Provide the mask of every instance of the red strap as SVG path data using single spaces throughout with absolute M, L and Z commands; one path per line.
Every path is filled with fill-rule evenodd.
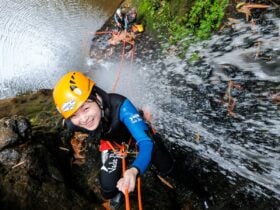
M 100 142 L 99 151 L 102 152 L 105 150 L 112 150 L 110 142 L 105 140 L 100 140 Z

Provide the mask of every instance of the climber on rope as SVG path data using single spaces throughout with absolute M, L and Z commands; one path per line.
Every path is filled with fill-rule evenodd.
M 115 13 L 114 15 L 114 19 L 116 26 L 118 30 L 118 31 L 122 31 L 127 29 L 127 24 L 125 10 L 124 8 L 118 8 Z
M 134 46 L 135 42 L 134 43 L 135 37 L 135 32 L 143 32 L 143 26 L 140 24 L 137 25 L 136 22 L 137 15 L 137 11 L 135 7 L 132 7 L 127 13 L 124 8 L 118 8 L 115 13 L 114 15 L 114 19 L 116 26 L 116 28 L 112 30 L 112 38 L 108 42 L 112 45 L 116 45 L 123 41 L 130 44 L 130 45 Z
M 131 31 L 135 32 L 138 30 L 133 29 L 133 27 L 136 23 L 137 13 L 137 11 L 135 7 L 132 8 L 127 12 L 125 17 L 126 27 L 127 31 L 131 32 Z M 141 30 L 140 32 L 142 32 Z
M 119 32 L 120 31 L 126 31 L 130 32 L 132 31 L 132 27 L 136 22 L 137 15 L 137 11 L 135 7 L 132 7 L 127 13 L 124 8 L 118 8 L 115 13 L 114 15 L 114 19 L 116 26 Z
M 57 83 L 54 88 L 53 93 L 54 102 L 58 110 L 65 120 L 67 127 L 73 131 L 79 131 L 83 133 L 87 133 L 92 140 L 99 142 L 101 155 L 102 165 L 100 175 L 101 192 L 103 196 L 107 201 L 112 209 L 116 209 L 121 206 L 123 199 L 125 193 L 134 191 L 137 177 L 143 174 L 151 163 L 156 167 L 159 173 L 163 176 L 167 176 L 172 172 L 174 165 L 174 161 L 171 156 L 160 141 L 158 135 L 154 133 L 142 116 L 129 99 L 121 95 L 113 93 L 108 93 L 96 86 L 94 81 L 80 72 L 76 71 L 72 71 L 65 74 Z M 138 154 L 131 164 L 127 168 L 122 175 L 122 157 L 115 155 L 111 145 L 120 145 L 123 143 L 127 144 L 131 138 L 136 145 L 138 150 Z

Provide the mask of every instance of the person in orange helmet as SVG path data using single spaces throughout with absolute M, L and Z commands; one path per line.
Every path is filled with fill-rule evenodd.
M 99 142 L 101 154 L 102 165 L 100 173 L 100 177 L 101 191 L 104 198 L 109 200 L 111 208 L 117 209 L 121 205 L 125 191 L 132 192 L 135 187 L 136 177 L 143 174 L 151 163 L 155 166 L 161 175 L 166 176 L 172 172 L 174 165 L 174 160 L 164 146 L 158 143 L 159 137 L 150 128 L 137 109 L 130 100 L 123 96 L 115 93 L 107 93 L 96 85 L 94 81 L 79 71 L 72 71 L 65 74 L 56 84 L 53 91 L 53 98 L 57 109 L 64 118 L 67 127 L 74 131 L 80 131 L 89 134 L 95 140 Z M 136 158 L 126 170 L 122 176 L 122 159 L 116 155 L 114 153 L 108 142 L 121 144 L 123 142 L 127 143 L 132 137 L 136 144 L 139 152 Z

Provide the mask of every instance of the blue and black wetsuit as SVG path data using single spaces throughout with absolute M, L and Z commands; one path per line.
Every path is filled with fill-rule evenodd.
M 102 99 L 102 109 L 104 113 L 101 125 L 99 126 L 98 139 L 120 144 L 123 142 L 127 143 L 132 136 L 134 139 L 139 152 L 136 158 L 129 167 L 134 167 L 138 169 L 140 175 L 144 173 L 151 162 L 155 166 L 161 174 L 169 174 L 173 168 L 174 162 L 170 155 L 166 149 L 158 145 L 157 140 L 154 139 L 155 135 L 151 131 L 144 120 L 141 115 L 132 103 L 124 96 L 117 94 L 107 94 L 101 89 L 95 86 L 93 94 L 98 94 Z M 121 159 L 106 146 L 101 149 L 102 161 L 102 166 L 100 176 L 101 189 L 103 196 L 107 199 L 114 197 L 119 192 L 116 186 L 118 181 L 121 177 L 122 173 Z M 95 131 L 86 131 L 92 136 L 97 135 Z
M 103 133 L 101 136 L 102 139 L 116 142 L 120 144 L 123 142 L 128 142 L 131 136 L 132 136 L 135 141 L 139 151 L 138 155 L 134 161 L 131 166 L 137 168 L 140 174 L 143 174 L 149 164 L 151 160 L 153 148 L 153 142 L 149 134 L 149 129 L 147 125 L 137 110 L 130 101 L 122 96 L 115 94 L 110 94 L 109 96 L 113 109 L 111 113 L 111 121 L 110 128 L 109 132 Z

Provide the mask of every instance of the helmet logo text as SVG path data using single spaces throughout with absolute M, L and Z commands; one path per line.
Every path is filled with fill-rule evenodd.
M 76 101 L 72 99 L 72 100 L 69 101 L 64 103 L 62 106 L 62 111 L 65 112 L 73 109 L 76 103 Z

